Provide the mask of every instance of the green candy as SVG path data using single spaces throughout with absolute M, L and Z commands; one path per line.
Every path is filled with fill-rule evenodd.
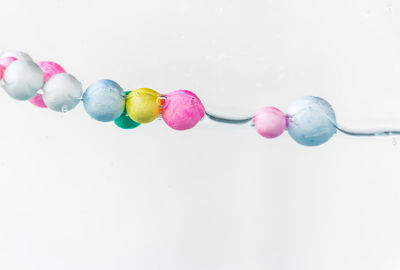
M 141 124 L 132 120 L 127 113 L 125 108 L 124 112 L 117 118 L 114 121 L 115 125 L 123 129 L 132 129 L 137 127 Z M 132 91 L 127 91 L 129 92 L 125 92 L 126 96 L 127 95 Z

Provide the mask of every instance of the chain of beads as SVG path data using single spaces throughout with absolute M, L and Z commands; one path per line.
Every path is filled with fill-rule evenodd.
M 15 99 L 23 101 L 28 100 L 34 105 L 41 108 L 47 108 L 59 112 L 66 112 L 76 107 L 82 101 L 86 112 L 94 119 L 103 122 L 113 121 L 118 127 L 125 129 L 132 129 L 146 123 L 150 123 L 161 115 L 165 123 L 174 130 L 185 130 L 193 128 L 205 115 L 212 120 L 220 122 L 241 124 L 252 121 L 257 132 L 262 136 L 269 139 L 278 137 L 286 130 L 297 143 L 307 146 L 316 146 L 327 142 L 338 130 L 348 135 L 363 136 L 392 135 L 398 131 L 362 132 L 354 132 L 338 127 L 334 111 L 328 102 L 319 97 L 307 96 L 301 97 L 291 104 L 285 113 L 274 107 L 265 107 L 258 110 L 253 117 L 242 119 L 232 119 L 219 117 L 206 111 L 201 101 L 193 92 L 186 90 L 177 90 L 165 94 L 161 94 L 149 88 L 141 88 L 131 91 L 125 91 L 115 82 L 111 80 L 100 80 L 93 83 L 83 92 L 81 83 L 58 64 L 50 61 L 40 61 L 35 63 L 28 54 L 18 51 L 6 51 L 0 54 L 0 75 L 1 85 L 8 95 Z

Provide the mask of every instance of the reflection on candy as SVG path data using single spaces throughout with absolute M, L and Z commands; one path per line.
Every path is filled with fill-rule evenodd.
M 288 127 L 288 132 L 293 139 L 300 144 L 308 146 L 316 146 L 327 142 L 336 132 L 336 119 L 334 111 L 329 103 L 321 98 L 310 96 L 306 96 L 298 99 L 290 105 L 287 112 L 289 116 Z
M 127 96 L 126 105 L 127 114 L 136 122 L 141 123 L 148 123 L 153 121 L 159 116 L 161 108 L 160 109 L 161 104 L 160 95 L 159 93 L 151 89 L 147 88 L 141 88 L 133 91 Z
M 123 89 L 116 82 L 109 80 L 99 80 L 90 85 L 85 92 L 83 96 L 83 101 L 84 107 L 87 113 L 93 118 L 99 121 L 105 122 L 112 121 L 121 115 L 125 108 L 125 95 Z
M 42 88 L 44 79 L 43 74 L 39 66 L 32 61 L 28 60 L 16 60 L 10 64 L 7 68 L 4 73 L 4 83 L 3 87 L 6 92 L 12 97 L 18 100 L 27 100 L 31 98 L 36 95 L 37 91 Z
M 203 118 L 205 113 L 205 109 L 202 103 L 198 97 L 193 93 L 189 91 L 185 90 L 178 90 L 169 93 L 165 95 L 165 100 L 163 105 L 162 114 L 163 119 L 166 124 L 172 128 L 176 130 L 184 130 L 189 129 L 193 127 Z
M 11 57 L 13 57 L 20 60 L 28 60 L 33 61 L 31 57 L 26 53 L 21 51 L 9 50 L 5 51 L 2 51 L 0 54 L 0 58 Z
M 279 136 L 285 131 L 287 124 L 287 118 L 285 114 L 277 108 L 273 107 L 264 107 L 256 112 L 253 118 L 253 122 L 256 130 L 260 135 L 266 138 L 274 138 Z
M 54 75 L 60 73 L 64 73 L 66 72 L 63 67 L 62 67 L 56 63 L 49 61 L 40 61 L 36 64 L 42 69 L 44 77 L 44 81 L 45 83 Z M 29 100 L 32 104 L 38 107 L 43 108 L 47 108 L 47 107 L 43 100 L 42 96 L 39 92 L 36 96 Z
M 115 124 L 119 127 L 123 129 L 132 129 L 137 127 L 141 124 L 132 120 L 129 116 L 126 111 L 126 109 L 124 109 L 123 113 L 117 118 L 114 121 Z M 131 92 L 130 91 L 128 91 L 124 93 L 127 95 Z
M 10 64 L 18 59 L 14 57 L 3 57 L 5 58 L 0 58 L 0 65 L 4 67 L 5 68 L 7 68 L 9 65 Z
M 82 92 L 82 84 L 73 76 L 69 74 L 65 73 L 56 74 L 47 81 L 43 88 L 43 99 L 48 108 L 55 111 L 60 112 L 66 112 L 72 109 L 79 103 Z

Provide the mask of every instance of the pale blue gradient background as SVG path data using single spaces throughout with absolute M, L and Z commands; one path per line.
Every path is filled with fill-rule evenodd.
M 16 101 L 0 90 L 0 270 L 107 270 L 111 269 L 170 270 L 322 270 L 398 270 L 400 266 L 400 147 L 393 146 L 390 138 L 353 138 L 338 134 L 321 147 L 307 148 L 294 142 L 287 133 L 273 141 L 266 140 L 249 127 L 239 128 L 205 121 L 193 130 L 182 132 L 173 131 L 160 121 L 131 130 L 120 130 L 111 123 L 102 123 L 89 118 L 81 104 L 66 115 L 39 109 L 26 102 Z M 209 109 L 217 112 L 234 111 L 247 116 L 263 106 L 275 106 L 283 110 L 298 97 L 306 95 L 321 96 L 331 103 L 336 112 L 338 124 L 351 128 L 400 127 L 400 3 L 388 0 L 345 0 L 219 1 L 157 0 L 135 1 L 14 0 L 1 2 L 1 49 L 17 49 L 29 52 L 35 60 L 52 60 L 58 62 L 87 86 L 98 79 L 107 78 L 117 81 L 125 90 L 147 87 L 163 92 L 181 89 L 193 90 Z

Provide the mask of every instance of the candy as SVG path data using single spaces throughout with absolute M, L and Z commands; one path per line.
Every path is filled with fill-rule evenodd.
M 286 116 L 283 112 L 278 109 L 274 107 L 264 107 L 256 112 L 253 118 L 253 122 L 256 130 L 260 135 L 266 138 L 274 138 L 280 136 L 284 131 L 287 125 L 287 120 Z
M 93 118 L 99 121 L 105 122 L 112 121 L 120 116 L 123 112 L 125 108 L 125 95 L 123 89 L 116 82 L 109 80 L 99 80 L 90 85 L 85 92 L 83 96 L 83 101 L 84 107 L 87 113 Z
M 60 73 L 64 73 L 66 72 L 63 67 L 62 67 L 56 63 L 49 61 L 40 61 L 36 64 L 42 69 L 44 77 L 44 81 L 45 83 L 54 75 Z M 36 106 L 41 108 L 45 108 L 47 107 L 43 100 L 42 96 L 39 92 L 36 96 L 29 100 L 32 104 Z
M 7 68 L 4 73 L 4 83 L 3 87 L 6 92 L 12 97 L 18 100 L 27 100 L 35 96 L 38 90 L 42 88 L 44 80 L 43 74 L 39 66 L 32 61 L 28 60 L 16 60 L 10 64 Z
M 141 124 L 132 120 L 129 116 L 126 111 L 126 109 L 124 109 L 123 113 L 117 118 L 114 121 L 115 125 L 123 129 L 132 129 L 137 127 Z M 130 91 L 128 91 L 124 93 L 127 95 L 131 92 Z
M 44 86 L 43 89 L 43 99 L 48 108 L 55 111 L 60 112 L 66 112 L 72 109 L 79 103 L 82 92 L 82 84 L 73 76 L 69 74 L 65 73 L 59 73 L 50 78 Z
M 165 95 L 165 100 L 163 105 L 162 114 L 163 119 L 166 124 L 172 128 L 176 130 L 186 130 L 192 128 L 204 117 L 205 113 L 205 109 L 202 103 L 198 97 L 193 93 L 189 91 L 185 90 L 178 90 L 169 93 Z
M 153 121 L 159 116 L 161 108 L 161 103 L 160 94 L 152 89 L 146 88 L 141 88 L 133 91 L 127 96 L 126 105 L 127 114 L 136 122 L 141 123 L 148 123 Z
M 288 132 L 293 139 L 300 144 L 307 146 L 315 146 L 320 145 L 328 141 L 336 132 L 336 119 L 334 111 L 329 103 L 321 98 L 310 96 L 306 96 L 298 99 L 290 105 L 287 111 L 289 116 L 288 127 Z

